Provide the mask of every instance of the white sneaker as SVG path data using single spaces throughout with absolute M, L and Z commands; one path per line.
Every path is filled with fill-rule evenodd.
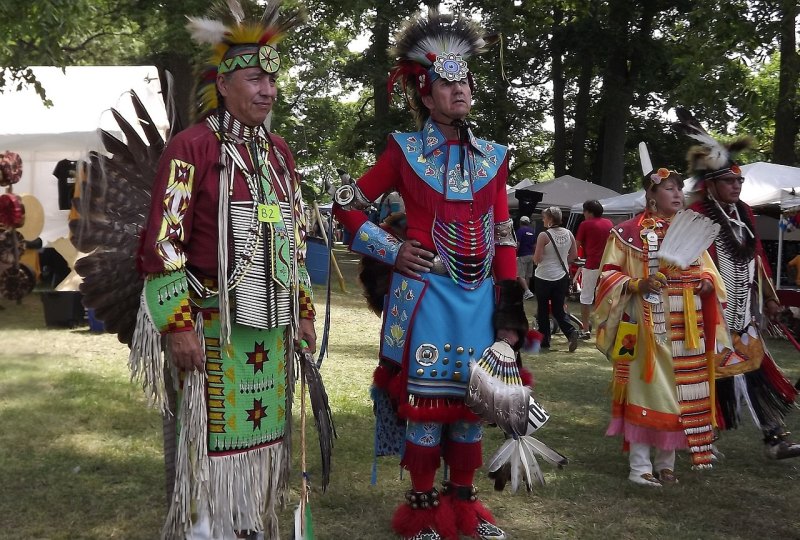
M 524 300 L 528 300 L 533 298 L 534 297 L 534 293 L 529 290 L 528 290 L 524 292 L 523 297 Z

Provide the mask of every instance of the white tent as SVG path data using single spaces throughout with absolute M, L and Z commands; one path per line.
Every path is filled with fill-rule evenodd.
M 599 200 L 604 210 L 603 217 L 609 218 L 614 222 L 621 221 L 631 216 L 644 210 L 645 206 L 645 193 L 643 189 L 635 192 L 623 194 L 608 198 Z M 583 214 L 583 201 L 573 205 L 570 209 L 570 213 L 567 223 L 567 227 L 575 229 L 577 218 Z
M 756 162 L 741 167 L 745 181 L 739 198 L 758 211 L 759 207 L 778 206 L 783 213 L 800 205 L 800 168 L 763 162 Z M 644 210 L 644 190 L 640 191 L 600 200 L 604 207 L 604 216 L 618 216 L 633 215 Z M 779 243 L 777 271 L 777 279 L 780 280 L 780 275 L 784 234 L 782 230 L 774 227 L 777 220 L 757 215 L 756 226 L 762 239 L 777 239 Z M 572 206 L 569 224 L 573 224 L 577 216 L 582 213 L 582 202 Z M 684 192 L 688 197 L 696 192 L 694 179 L 688 179 L 684 187 Z M 798 235 L 796 230 L 788 239 L 793 239 Z M 768 230 L 768 223 L 773 225 L 773 230 Z
M 519 189 L 539 192 L 544 194 L 543 199 L 537 205 L 537 209 L 542 209 L 552 206 L 568 209 L 578 202 L 582 203 L 587 200 L 609 198 L 620 194 L 608 188 L 567 175 L 555 179 L 545 182 L 535 183 L 528 179 L 523 180 L 512 188 L 507 190 L 509 208 L 514 209 L 518 207 L 518 201 L 514 194 Z
M 54 67 L 32 67 L 33 72 L 44 88 L 52 107 L 46 107 L 32 87 L 0 94 L 0 151 L 14 151 L 23 159 L 23 175 L 21 181 L 13 187 L 15 194 L 33 194 L 43 205 L 45 217 L 44 227 L 41 237 L 45 246 L 68 233 L 67 217 L 68 211 L 58 209 L 57 181 L 53 174 L 56 163 L 63 159 L 77 160 L 85 157 L 90 150 L 103 150 L 96 129 L 101 128 L 114 132 L 117 127 L 109 110 L 116 107 L 130 122 L 135 118 L 130 101 L 125 95 L 132 89 L 137 93 L 160 128 L 166 128 L 167 121 L 156 68 L 152 66 L 83 66 L 62 68 Z

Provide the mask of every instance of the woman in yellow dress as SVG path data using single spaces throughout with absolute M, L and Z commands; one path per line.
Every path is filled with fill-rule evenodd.
M 673 171 L 660 169 L 644 177 L 647 204 L 644 212 L 612 228 L 601 263 L 602 274 L 596 294 L 595 315 L 598 323 L 597 346 L 613 363 L 612 392 L 613 396 L 612 419 L 606 435 L 622 435 L 630 460 L 629 480 L 637 484 L 655 487 L 675 483 L 675 450 L 689 449 L 693 469 L 710 468 L 712 459 L 711 446 L 716 425 L 713 389 L 713 356 L 717 329 L 723 335 L 720 303 L 725 297 L 724 285 L 706 251 L 685 270 L 664 264 L 658 257 L 658 251 L 672 219 L 684 205 L 682 177 Z M 655 461 L 651 462 L 651 449 L 655 449 Z

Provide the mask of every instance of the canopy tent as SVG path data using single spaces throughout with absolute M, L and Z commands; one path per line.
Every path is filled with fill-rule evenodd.
M 634 192 L 599 200 L 604 210 L 604 217 L 610 217 L 614 216 L 621 217 L 627 217 L 645 210 L 645 194 L 644 189 Z M 576 220 L 583 212 L 583 201 L 573 205 L 570 209 L 570 216 L 568 222 L 568 226 L 572 226 Z
M 57 183 L 53 173 L 57 163 L 64 159 L 75 161 L 85 157 L 90 150 L 103 150 L 97 129 L 103 128 L 121 138 L 109 109 L 115 107 L 131 122 L 135 117 L 130 101 L 123 96 L 132 89 L 137 93 L 157 125 L 165 130 L 168 124 L 157 71 L 154 66 L 81 66 L 62 69 L 55 67 L 32 67 L 33 72 L 42 85 L 52 106 L 46 107 L 32 87 L 0 93 L 0 151 L 7 150 L 18 153 L 23 161 L 23 175 L 21 181 L 13 186 L 14 192 L 32 194 L 41 202 L 45 215 L 43 231 L 40 236 L 45 246 L 57 239 L 68 235 L 67 210 L 59 210 Z
M 514 193 L 520 189 L 539 192 L 544 194 L 543 199 L 535 206 L 539 210 L 552 206 L 569 209 L 578 202 L 582 203 L 587 200 L 610 198 L 620 194 L 610 189 L 569 175 L 565 175 L 553 180 L 537 183 L 526 178 L 516 185 L 507 189 L 508 203 L 510 209 L 516 209 L 519 205 Z
M 789 212 L 800 206 L 800 168 L 763 162 L 757 162 L 740 167 L 745 180 L 739 197 L 758 212 L 759 209 L 777 208 L 782 212 Z M 645 205 L 643 189 L 636 192 L 599 200 L 604 208 L 604 216 L 631 216 L 642 211 Z M 778 227 L 777 232 L 767 231 L 765 226 L 766 222 L 773 223 L 778 221 L 764 219 L 759 216 L 756 225 L 763 239 L 778 238 L 778 254 L 776 282 L 779 283 L 782 260 L 782 244 L 784 236 L 783 230 Z M 571 214 L 568 224 L 572 225 L 582 212 L 582 202 L 571 206 Z M 688 179 L 684 187 L 684 192 L 688 197 L 697 192 L 695 179 Z

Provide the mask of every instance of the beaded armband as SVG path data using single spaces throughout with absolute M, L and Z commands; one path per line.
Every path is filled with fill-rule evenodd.
M 155 327 L 162 333 L 190 330 L 194 328 L 190 304 L 187 278 L 184 269 L 172 272 L 160 274 L 151 274 L 145 279 L 144 294 L 147 307 Z
M 363 193 L 359 187 L 355 184 L 347 184 L 339 187 L 334 194 L 334 202 L 344 210 L 364 210 L 370 207 L 372 203 Z
M 313 299 L 309 291 L 308 291 L 301 286 L 298 294 L 299 308 L 299 316 L 303 319 L 314 319 L 316 314 L 315 308 L 313 303 Z
M 395 237 L 377 225 L 369 221 L 365 221 L 355 234 L 350 247 L 352 251 L 358 253 L 372 257 L 386 264 L 393 266 L 397 257 L 401 242 Z
M 513 225 L 512 219 L 510 219 L 504 221 L 495 223 L 494 228 L 495 245 L 499 246 L 508 246 L 517 247 L 517 241 Z

